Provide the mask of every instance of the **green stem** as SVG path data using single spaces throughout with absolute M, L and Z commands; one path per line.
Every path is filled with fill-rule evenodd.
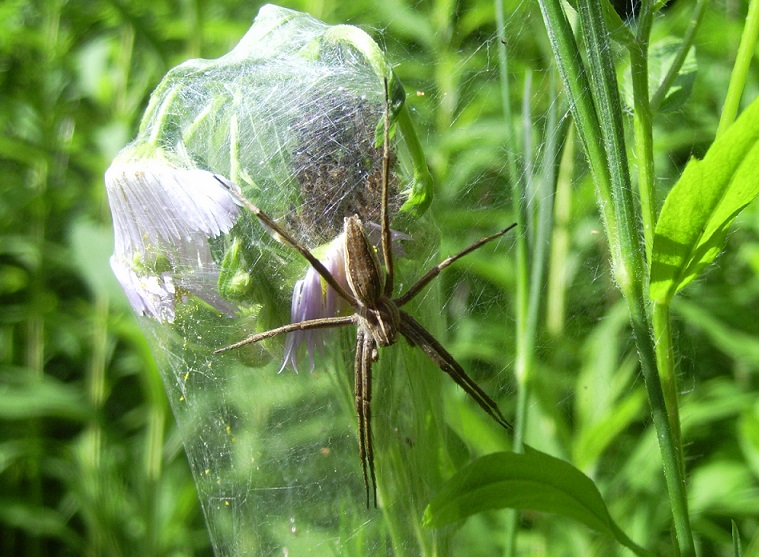
M 648 55 L 649 37 L 653 18 L 649 6 L 649 2 L 643 2 L 638 20 L 638 31 L 636 39 L 630 46 L 631 73 L 633 89 L 634 109 L 634 131 L 636 156 L 638 163 L 638 188 L 640 199 L 647 262 L 651 260 L 656 220 L 657 204 L 655 194 L 653 148 L 652 115 L 648 95 Z
M 514 422 L 513 451 L 519 453 L 523 451 L 530 395 L 531 371 L 534 366 L 532 336 L 529 330 L 529 260 L 528 231 L 525 226 L 526 222 L 526 205 L 524 184 L 525 180 L 515 180 L 511 187 L 516 208 L 518 231 L 516 238 L 516 320 L 515 377 L 517 384 L 517 407 Z M 507 518 L 506 541 L 506 555 L 510 557 L 516 554 L 516 535 L 518 527 L 518 511 L 511 510 Z
M 510 82 L 508 60 L 508 56 L 506 46 L 505 22 L 503 0 L 495 0 L 495 10 L 498 38 L 499 42 L 498 46 L 499 68 L 500 84 L 502 105 L 507 139 L 506 141 L 507 147 L 505 154 L 506 162 L 510 180 L 513 185 L 518 179 L 518 174 L 515 154 L 515 136 L 512 121 L 511 103 L 510 94 Z
M 515 376 L 518 387 L 518 396 L 513 445 L 514 452 L 523 452 L 527 414 L 527 402 L 529 398 L 529 388 L 534 364 L 533 351 L 533 336 L 530 330 L 530 282 L 531 250 L 529 218 L 527 196 L 532 180 L 532 175 L 526 171 L 522 178 L 512 181 L 512 195 L 515 205 L 519 233 L 516 236 L 516 351 Z M 523 109 L 523 119 L 530 120 L 528 103 Z M 529 99 L 529 78 L 525 83 L 524 99 Z M 529 137 L 525 137 L 525 151 L 529 151 Z
M 571 102 L 571 109 L 577 134 L 590 161 L 598 199 L 611 199 L 611 183 L 608 169 L 606 165 L 606 153 L 601 142 L 598 117 L 591 97 L 587 93 L 590 87 L 580 54 L 580 50 L 560 0 L 539 0 L 541 10 L 560 73 Z M 616 216 L 610 203 L 600 203 L 600 208 L 610 246 L 616 245 Z
M 522 453 L 527 422 L 528 402 L 530 398 L 529 385 L 530 370 L 533 366 L 531 339 L 528 329 L 529 295 L 528 291 L 529 279 L 529 251 L 528 240 L 530 232 L 527 227 L 528 219 L 526 197 L 526 182 L 531 178 L 526 175 L 521 179 L 518 172 L 515 154 L 517 147 L 511 109 L 510 84 L 505 32 L 504 10 L 502 0 L 496 0 L 495 8 L 499 37 L 499 63 L 502 106 L 507 141 L 506 154 L 506 164 L 509 176 L 517 219 L 516 252 L 516 348 L 515 376 L 517 383 L 517 407 L 514 422 L 515 426 L 513 442 L 513 451 Z M 508 510 L 506 518 L 505 547 L 505 556 L 510 557 L 516 554 L 517 535 L 519 520 L 519 510 Z M 529 104 L 523 116 L 528 119 Z M 524 87 L 529 87 L 529 78 Z M 523 98 L 530 99 L 527 93 Z M 529 141 L 529 137 L 525 136 L 525 141 Z
M 653 420 L 657 433 L 664 475 L 667 486 L 677 541 L 677 555 L 684 557 L 692 557 L 696 555 L 692 532 L 689 519 L 686 485 L 682 452 L 677 431 L 671 425 L 660 378 L 657 372 L 657 358 L 653 346 L 647 321 L 646 309 L 641 290 L 632 299 L 628 297 L 628 308 L 630 312 L 633 333 L 635 337 Z
M 736 118 L 750 65 L 759 33 L 759 0 L 751 0 L 745 25 L 738 51 L 734 68 L 731 74 L 731 78 L 716 137 L 718 137 L 727 130 Z
M 668 410 L 668 414 L 675 442 L 681 453 L 679 458 L 682 469 L 680 473 L 685 474 L 682 450 L 681 430 L 679 418 L 679 397 L 676 376 L 674 366 L 674 356 L 670 312 L 670 304 L 653 303 L 652 317 L 656 350 L 657 364 Z
M 513 445 L 514 452 L 523 452 L 531 393 L 532 378 L 535 370 L 537 333 L 544 283 L 545 270 L 552 224 L 552 204 L 556 175 L 557 160 L 560 154 L 558 147 L 567 128 L 557 125 L 559 105 L 556 101 L 556 90 L 552 87 L 552 97 L 546 127 L 548 131 L 542 161 L 542 173 L 533 177 L 530 163 L 532 150 L 530 136 L 533 125 L 529 105 L 531 81 L 529 73 L 525 82 L 523 113 L 525 170 L 523 178 L 512 181 L 512 195 L 517 205 L 518 224 L 520 231 L 517 240 L 517 275 L 516 364 L 515 373 L 518 383 L 517 407 Z M 518 524 L 518 511 L 511 511 L 507 520 L 506 541 L 506 555 L 515 555 Z M 534 199 L 535 203 L 528 203 L 527 199 Z
M 552 230 L 551 251 L 549 258 L 549 271 L 547 291 L 546 326 L 549 334 L 557 338 L 562 334 L 564 326 L 570 237 L 569 225 L 572 203 L 572 176 L 574 167 L 575 155 L 574 127 L 570 125 L 567 133 L 557 179 Z
M 656 363 L 656 355 L 647 314 L 647 301 L 644 294 L 645 279 L 647 272 L 638 238 L 636 209 L 630 186 L 621 107 L 614 63 L 600 4 L 592 0 L 581 0 L 578 5 L 583 36 L 587 45 L 592 86 L 591 90 L 599 115 L 600 129 L 607 152 L 613 194 L 610 199 L 602 199 L 601 203 L 613 204 L 618 224 L 617 246 L 612 248 L 612 255 L 619 258 L 613 262 L 615 279 L 626 300 L 657 434 L 680 554 L 689 557 L 696 554 L 689 520 L 681 451 L 671 427 Z
M 407 107 L 405 102 L 395 119 L 411 158 L 413 169 L 413 179 L 411 195 L 402 207 L 402 211 L 410 211 L 413 216 L 418 216 L 424 213 L 432 201 L 434 189 L 432 176 L 427 165 L 425 153 L 417 135 Z
M 648 317 L 643 285 L 647 274 L 636 226 L 638 217 L 630 185 L 621 108 L 611 48 L 600 3 L 589 0 L 579 0 L 577 4 L 584 41 L 587 46 L 592 86 L 588 86 L 573 34 L 559 0 L 539 0 L 556 58 L 570 98 L 579 136 L 585 148 L 597 186 L 597 193 L 611 253 L 614 278 L 626 300 L 658 439 L 680 553 L 689 556 L 696 555 L 688 515 L 685 485 L 680 458 L 681 452 L 671 428 L 656 365 L 656 357 Z
M 648 101 L 648 72 L 647 53 L 653 18 L 649 2 L 643 2 L 638 23 L 638 30 L 635 42 L 630 45 L 631 70 L 634 100 L 634 123 L 636 156 L 638 163 L 639 190 L 647 261 L 651 261 L 658 204 L 655 195 L 654 179 L 653 126 L 653 106 L 658 106 L 661 101 Z M 670 315 L 668 306 L 656 305 L 652 309 L 651 319 L 657 366 L 675 449 L 678 453 L 678 462 L 681 476 L 685 477 L 684 458 L 681 435 L 677 379 L 673 369 L 673 359 Z M 677 75 L 693 40 L 692 34 L 670 69 L 668 77 Z M 695 33 L 704 11 L 703 2 L 697 8 L 690 29 Z M 667 78 L 657 93 L 663 98 L 668 90 Z

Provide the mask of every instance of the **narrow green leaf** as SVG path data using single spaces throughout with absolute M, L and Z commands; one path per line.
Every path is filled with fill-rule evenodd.
M 667 196 L 656 226 L 651 267 L 650 298 L 661 303 L 668 303 L 676 293 L 690 282 L 717 256 L 723 245 L 729 226 L 740 211 L 759 194 L 759 98 L 751 104 L 728 130 L 713 143 L 703 160 L 692 160 L 687 166 L 680 179 Z
M 733 547 L 734 557 L 742 557 L 743 553 L 738 528 L 734 520 L 731 520 Z
M 425 511 L 423 522 L 425 526 L 434 528 L 448 525 L 483 511 L 508 508 L 533 510 L 558 514 L 573 519 L 598 532 L 613 538 L 639 555 L 650 555 L 645 550 L 639 547 L 626 536 L 612 519 L 598 490 L 592 480 L 568 463 L 528 447 L 524 454 L 508 452 L 494 453 L 478 459 L 462 469 L 447 482 Z
M 27 501 L 21 501 L 3 497 L 0 501 L 0 522 L 15 529 L 22 530 L 36 537 L 50 537 L 62 540 L 75 547 L 82 547 L 77 535 L 69 528 L 66 517 L 60 512 L 52 508 L 35 505 Z
M 602 0 L 601 5 L 607 27 L 613 40 L 624 46 L 628 46 L 635 41 L 635 37 L 615 8 L 613 4 L 608 0 Z M 578 9 L 576 0 L 569 0 L 569 4 L 574 10 Z
M 81 389 L 46 376 L 42 378 L 37 378 L 18 369 L 18 374 L 0 376 L 0 419 L 7 420 L 25 420 L 46 417 L 56 417 L 77 420 L 84 420 L 93 417 L 93 412 L 83 395 Z

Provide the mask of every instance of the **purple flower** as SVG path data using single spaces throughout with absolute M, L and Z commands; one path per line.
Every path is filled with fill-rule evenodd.
M 351 307 L 331 288 L 325 283 L 313 267 L 309 267 L 304 277 L 296 282 L 294 287 L 291 306 L 291 323 L 339 315 L 337 314 Z M 304 343 L 307 347 L 311 370 L 315 367 L 314 355 L 324 347 L 327 331 L 320 328 L 287 334 L 284 359 L 280 372 L 286 367 L 290 366 L 297 372 L 297 356 L 300 348 Z M 345 272 L 344 233 L 328 245 L 323 262 L 326 268 L 343 288 L 350 291 Z
M 216 286 L 219 270 L 211 255 L 209 239 L 230 231 L 240 214 L 240 207 L 228 188 L 233 186 L 227 182 L 223 186 L 215 175 L 203 170 L 177 168 L 164 159 L 131 159 L 119 158 L 106 171 L 105 181 L 114 224 L 115 250 L 111 260 L 111 266 L 136 314 L 150 316 L 160 321 L 171 322 L 175 319 L 177 296 L 191 294 L 199 297 L 218 309 L 231 314 L 232 308 L 219 296 Z

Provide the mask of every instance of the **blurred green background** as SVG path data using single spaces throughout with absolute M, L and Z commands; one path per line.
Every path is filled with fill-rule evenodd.
M 211 550 L 193 483 L 157 370 L 136 321 L 108 266 L 113 239 L 102 176 L 114 155 L 134 136 L 151 91 L 170 68 L 192 57 L 220 57 L 242 37 L 259 9 L 259 3 L 224 1 L 3 1 L 0 5 L 0 493 L 0 555 L 211 555 Z M 450 253 L 512 219 L 505 151 L 540 153 L 547 126 L 544 115 L 554 102 L 562 115 L 567 108 L 550 94 L 556 78 L 537 3 L 505 1 L 505 30 L 515 125 L 532 139 L 508 145 L 501 102 L 494 3 L 487 0 L 355 1 L 319 0 L 282 3 L 331 23 L 359 24 L 385 46 L 405 87 L 438 189 L 432 210 L 442 231 L 441 253 Z M 620 526 L 635 540 L 653 549 L 670 547 L 668 507 L 658 453 L 624 310 L 609 276 L 607 254 L 590 182 L 579 149 L 568 162 L 570 184 L 556 204 L 550 279 L 545 289 L 538 358 L 539 375 L 526 442 L 572 462 L 596 481 Z M 737 523 L 748 556 L 759 552 L 759 212 L 754 203 L 739 217 L 724 252 L 704 279 L 690 286 L 674 306 L 692 515 L 703 555 L 730 555 L 731 519 Z M 450 324 L 446 345 L 475 377 L 509 376 L 513 367 L 513 274 L 508 261 L 482 252 L 444 274 L 444 312 Z M 712 140 L 746 13 L 745 1 L 713 1 L 697 41 L 698 74 L 690 97 L 677 110 L 658 116 L 655 133 L 659 187 L 666 192 L 690 156 L 702 154 Z M 566 520 L 525 513 L 519 555 L 615 555 L 615 545 Z M 655 39 L 682 36 L 694 5 L 678 0 L 656 21 Z M 499 524 L 483 518 L 471 555 L 498 555 Z M 745 98 L 759 95 L 759 77 L 754 70 Z M 507 415 L 513 414 L 512 396 L 499 399 Z

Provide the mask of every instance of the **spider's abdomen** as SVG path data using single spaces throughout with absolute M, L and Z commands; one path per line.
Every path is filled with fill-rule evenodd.
M 345 267 L 348 283 L 353 293 L 360 305 L 371 308 L 381 299 L 384 282 L 384 275 L 377 256 L 376 249 L 368 240 L 364 232 L 363 225 L 358 215 L 346 218 L 344 223 L 345 239 Z

